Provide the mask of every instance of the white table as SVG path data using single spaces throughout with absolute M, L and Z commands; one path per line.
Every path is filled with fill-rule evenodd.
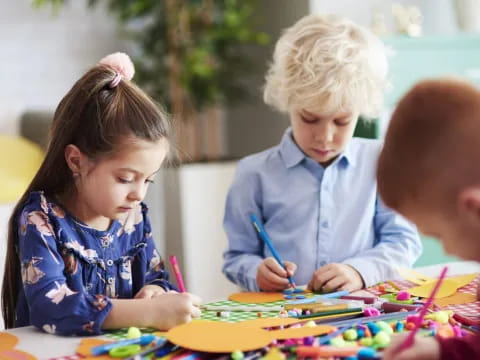
M 14 334 L 20 339 L 19 343 L 15 349 L 23 350 L 36 356 L 40 359 L 45 359 L 69 355 L 73 355 L 82 338 L 74 337 L 63 337 L 51 335 L 40 331 L 30 326 L 11 330 L 7 332 Z M 427 276 L 438 276 L 444 265 L 449 265 L 448 275 L 459 275 L 480 272 L 480 264 L 473 262 L 454 262 L 452 263 L 435 265 L 417 268 L 416 270 Z

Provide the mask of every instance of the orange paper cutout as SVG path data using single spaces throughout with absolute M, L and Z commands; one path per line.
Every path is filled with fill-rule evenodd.
M 268 331 L 259 328 L 244 326 L 239 326 L 236 324 L 211 321 L 195 321 L 175 327 L 168 332 L 166 337 L 171 342 L 184 348 L 197 351 L 218 353 L 238 351 L 248 351 L 253 350 L 267 346 L 273 340 Z
M 96 346 L 102 345 L 107 343 L 111 343 L 111 341 L 107 341 L 98 339 L 82 339 L 80 345 L 78 346 L 76 351 L 78 355 L 81 355 L 87 357 L 81 360 L 85 360 L 88 358 L 99 360 L 116 359 L 107 355 L 93 356 L 91 352 L 91 349 Z
M 0 360 L 37 360 L 37 358 L 31 354 L 23 351 L 14 349 L 18 342 L 18 337 L 12 334 L 4 332 L 0 332 Z
M 0 351 L 0 360 L 36 360 L 38 359 L 34 356 L 26 352 L 19 350 L 11 349 L 9 350 L 4 350 Z
M 242 321 L 237 323 L 237 325 L 242 326 L 262 328 L 275 327 L 289 325 L 305 321 L 300 319 L 292 318 L 282 318 L 278 317 L 276 318 L 259 318 Z
M 276 339 L 302 338 L 308 336 L 316 336 L 326 334 L 335 330 L 337 328 L 327 325 L 323 325 L 312 327 L 293 328 L 268 331 L 260 328 L 260 326 L 272 326 L 272 324 L 280 325 L 280 321 L 268 323 L 267 319 L 251 320 L 247 325 L 240 323 L 230 323 L 210 321 L 203 320 L 192 322 L 178 326 L 170 330 L 166 336 L 169 341 L 184 348 L 196 351 L 220 353 L 225 352 L 232 352 L 237 350 L 244 351 L 259 349 L 267 345 Z M 293 321 L 299 322 L 298 318 Z M 255 323 L 258 327 L 254 327 Z
M 18 343 L 18 339 L 15 335 L 4 332 L 0 332 L 0 351 L 13 349 L 17 344 Z
M 230 295 L 228 299 L 232 301 L 243 303 L 257 303 L 255 304 L 273 302 L 281 300 L 285 300 L 283 294 L 279 292 L 242 292 L 236 293 Z
M 445 307 L 451 305 L 458 305 L 465 304 L 477 301 L 476 295 L 460 292 L 456 292 L 454 295 L 450 296 L 441 299 L 437 299 L 433 302 L 438 306 L 441 307 Z

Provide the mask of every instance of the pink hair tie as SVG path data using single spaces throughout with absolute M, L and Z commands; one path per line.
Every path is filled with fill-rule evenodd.
M 109 55 L 101 59 L 99 63 L 108 66 L 112 68 L 116 71 L 116 75 L 109 85 L 110 89 L 116 87 L 120 82 L 122 78 L 130 81 L 133 77 L 135 71 L 134 66 L 129 56 L 124 53 L 118 52 Z
M 109 87 L 110 88 L 115 88 L 120 82 L 122 78 L 122 75 L 120 73 L 116 73 L 116 75 L 114 79 L 110 82 Z

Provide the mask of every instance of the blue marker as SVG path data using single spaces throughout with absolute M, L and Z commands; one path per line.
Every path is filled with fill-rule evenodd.
M 268 247 L 270 251 L 275 259 L 282 267 L 282 268 L 286 270 L 288 275 L 288 271 L 285 266 L 279 255 L 273 245 L 268 235 L 256 216 L 255 214 L 251 213 L 250 218 L 254 227 L 261 238 L 265 243 Z M 288 279 L 292 288 L 295 288 L 296 286 L 291 276 L 288 276 Z

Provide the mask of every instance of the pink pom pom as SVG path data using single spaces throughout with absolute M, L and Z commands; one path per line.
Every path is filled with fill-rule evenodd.
M 130 58 L 126 53 L 116 52 L 105 57 L 101 59 L 99 63 L 109 66 L 113 68 L 122 75 L 125 79 L 130 80 L 133 78 L 135 70 L 132 62 Z
M 410 298 L 410 293 L 409 293 L 406 291 L 399 291 L 396 297 L 396 300 L 403 301 L 409 300 Z

